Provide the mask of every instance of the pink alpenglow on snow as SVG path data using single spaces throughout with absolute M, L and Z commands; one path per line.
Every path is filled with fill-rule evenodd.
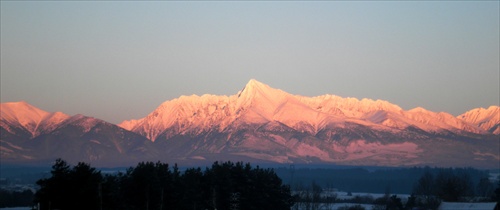
M 412 126 L 430 132 L 436 132 L 445 130 L 454 131 L 465 131 L 480 134 L 487 133 L 496 125 L 496 129 L 492 133 L 498 134 L 499 116 L 499 106 L 490 107 L 488 112 L 483 113 L 479 121 L 476 115 L 469 114 L 472 110 L 458 117 L 442 112 L 436 113 L 420 107 L 407 111 L 387 101 L 366 99 L 344 98 L 333 95 L 326 95 L 315 97 L 308 97 L 290 94 L 252 79 L 246 85 L 243 90 L 232 96 L 198 95 L 185 96 L 165 102 L 149 115 L 142 119 L 125 121 L 119 124 L 123 128 L 140 133 L 155 141 L 157 136 L 166 129 L 174 127 L 180 132 L 192 129 L 209 129 L 215 126 L 222 130 L 232 123 L 240 124 L 265 123 L 275 121 L 296 129 L 302 129 L 310 133 L 316 133 L 320 130 L 331 125 L 342 126 L 347 122 L 362 124 L 379 129 L 397 130 Z
M 116 162 L 165 159 L 181 161 L 248 160 L 282 163 L 331 163 L 361 165 L 407 166 L 414 165 L 495 167 L 500 159 L 498 138 L 500 127 L 499 106 L 492 106 L 487 109 L 480 108 L 469 111 L 457 117 L 444 112 L 437 113 L 418 107 L 407 111 L 385 100 L 346 98 L 333 95 L 310 97 L 291 94 L 251 79 L 242 90 L 232 95 L 199 95 L 184 96 L 164 102 L 144 118 L 125 121 L 116 125 L 94 118 L 81 115 L 69 116 L 59 112 L 49 113 L 23 102 L 5 103 L 1 105 L 1 119 L 2 137 L 0 145 L 2 160 L 18 161 L 47 160 L 59 157 L 76 160 L 87 160 L 102 164 L 116 164 Z

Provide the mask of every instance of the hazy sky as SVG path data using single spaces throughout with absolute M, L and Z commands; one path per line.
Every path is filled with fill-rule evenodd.
M 201 94 L 234 95 L 252 78 L 290 93 L 308 96 L 331 94 L 347 97 L 378 99 L 387 100 L 407 110 L 419 106 L 434 111 L 444 111 L 457 115 L 473 108 L 499 105 L 500 85 L 499 1 L 396 2 L 392 1 L 347 2 L 341 1 L 297 2 L 210 2 L 62 1 L 1 1 L 1 102 L 24 101 L 47 111 L 61 111 L 67 114 L 82 114 L 117 123 L 127 119 L 142 118 L 163 102 L 184 95 Z

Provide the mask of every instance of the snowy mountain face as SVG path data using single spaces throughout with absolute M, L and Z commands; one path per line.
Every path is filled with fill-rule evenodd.
M 165 151 L 165 155 L 171 158 L 190 159 L 208 159 L 214 156 L 242 156 L 265 161 L 280 162 L 331 162 L 351 164 L 398 165 L 411 165 L 431 163 L 445 165 L 450 162 L 465 163 L 465 159 L 432 160 L 435 156 L 446 157 L 464 156 L 463 151 L 478 147 L 478 150 L 466 152 L 469 165 L 477 162 L 497 162 L 500 158 L 499 152 L 491 148 L 498 148 L 497 134 L 488 127 L 482 127 L 478 124 L 446 113 L 436 113 L 420 108 L 406 111 L 396 105 L 380 100 L 345 98 L 332 95 L 326 95 L 315 97 L 307 97 L 289 94 L 281 90 L 272 88 L 255 80 L 251 80 L 241 91 L 232 96 L 196 95 L 182 97 L 165 102 L 145 118 L 123 122 L 119 126 L 145 136 Z M 435 149 L 441 143 L 442 150 Z M 475 142 L 485 140 L 480 144 Z
M 41 110 L 23 102 L 1 104 L 0 136 L 0 158 L 2 162 L 21 163 L 44 163 L 51 162 L 59 157 L 72 162 L 83 161 L 100 165 L 111 165 L 119 163 L 130 163 L 134 164 L 138 161 L 145 160 L 156 154 L 151 142 L 144 137 L 101 120 L 81 115 L 69 116 L 59 112 L 51 113 Z
M 4 103 L 0 105 L 1 117 L 1 122 L 2 127 L 8 131 L 14 129 L 19 129 L 24 130 L 30 134 L 32 138 L 37 136 L 43 133 L 49 132 L 56 128 L 58 124 L 70 117 L 60 112 L 50 113 L 39 109 L 25 102 L 14 102 L 12 103 Z
M 500 107 L 498 106 L 491 106 L 487 109 L 481 108 L 477 108 L 469 111 L 463 114 L 458 116 L 458 119 L 460 119 L 464 121 L 474 125 L 487 131 L 498 135 L 500 134 Z
M 71 117 L 60 113 L 48 113 L 23 102 L 2 104 L 2 117 L 0 122 L 2 135 L 0 141 L 2 160 L 34 160 L 61 157 L 112 164 L 119 161 L 162 160 L 179 163 L 186 162 L 198 163 L 224 159 L 247 161 L 283 163 L 327 163 L 394 166 L 409 165 L 496 167 L 500 160 L 499 121 L 499 106 L 493 106 L 487 109 L 475 109 L 456 117 L 446 113 L 437 113 L 420 108 L 405 110 L 387 101 L 379 100 L 347 98 L 331 95 L 312 97 L 293 95 L 251 79 L 242 90 L 232 96 L 201 95 L 184 96 L 165 102 L 144 118 L 122 122 L 117 126 L 98 119 L 77 115 Z
M 489 116 L 475 116 L 474 120 L 466 120 L 464 116 L 455 117 L 447 113 L 435 113 L 421 108 L 417 108 L 406 111 L 397 106 L 386 101 L 365 99 L 361 100 L 353 98 L 343 98 L 332 95 L 327 95 L 316 97 L 307 97 L 292 95 L 280 90 L 272 88 L 252 79 L 239 94 L 231 96 L 217 96 L 211 95 L 195 96 L 184 96 L 164 103 L 146 117 L 142 119 L 122 122 L 120 126 L 124 128 L 141 134 L 147 137 L 152 141 L 156 141 L 158 136 L 167 129 L 175 128 L 180 133 L 195 129 L 202 130 L 210 130 L 216 127 L 220 131 L 235 123 L 252 124 L 264 124 L 270 122 L 278 122 L 295 129 L 308 128 L 307 133 L 316 134 L 319 130 L 332 126 L 342 126 L 343 123 L 350 122 L 378 129 L 392 130 L 397 132 L 413 126 L 426 132 L 458 132 L 478 134 L 487 134 L 492 133 L 489 129 L 498 123 L 498 107 L 490 107 Z M 497 113 L 497 118 L 493 117 L 494 113 Z M 490 125 L 482 127 L 478 125 Z

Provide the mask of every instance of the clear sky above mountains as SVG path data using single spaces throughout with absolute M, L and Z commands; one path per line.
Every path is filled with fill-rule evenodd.
M 252 78 L 290 93 L 308 96 L 331 94 L 347 97 L 378 99 L 386 100 L 407 109 L 420 106 L 433 111 L 443 111 L 457 115 L 473 108 L 499 104 L 500 86 L 500 30 L 499 1 L 387 2 L 347 2 L 341 1 L 323 2 L 154 2 L 116 1 L 101 2 L 95 1 L 45 1 L 41 2 L 1 1 L 1 102 L 25 101 L 47 111 L 61 111 L 70 115 L 78 113 L 117 123 L 123 120 L 144 117 L 163 102 L 184 95 L 201 94 L 234 95 Z

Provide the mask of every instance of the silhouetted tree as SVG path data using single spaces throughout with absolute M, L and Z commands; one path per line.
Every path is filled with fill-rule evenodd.
M 104 176 L 102 181 L 100 184 L 99 190 L 98 194 L 100 198 L 99 202 L 99 206 L 103 208 L 104 209 L 126 209 L 123 206 L 124 199 L 120 191 L 121 187 L 120 182 L 120 180 L 123 175 L 124 174 L 120 173 L 116 175 L 112 175 L 108 174 Z
M 389 198 L 386 206 L 386 210 L 403 210 L 403 205 L 400 198 L 399 198 L 395 195 L 394 195 Z
M 416 195 L 425 196 L 423 197 L 427 198 L 434 195 L 436 190 L 435 187 L 435 181 L 433 175 L 428 171 L 426 171 L 418 180 L 416 185 L 413 190 Z
M 52 175 L 50 178 L 37 180 L 36 184 L 40 186 L 40 189 L 36 192 L 35 197 L 35 202 L 40 204 L 41 209 L 70 209 L 71 204 L 67 202 L 70 200 L 70 191 L 71 193 L 70 183 L 69 179 L 70 167 L 65 161 L 61 159 L 57 159 L 52 167 L 51 173 Z
M 457 175 L 453 173 L 454 172 L 450 170 L 446 170 L 440 172 L 437 177 L 435 183 L 436 181 L 437 196 L 444 201 L 451 202 L 456 202 L 461 200 L 465 196 L 470 195 L 473 188 L 471 182 L 470 177 L 466 174 Z
M 498 183 L 498 187 L 496 188 L 494 192 L 495 192 L 495 195 L 493 196 L 495 201 L 499 203 L 497 204 L 500 205 L 500 180 Z
M 252 168 L 249 163 L 244 166 L 241 162 L 235 164 L 231 162 L 227 162 L 221 163 L 215 162 L 212 166 L 212 168 L 205 171 L 205 175 L 210 183 L 212 191 L 210 194 L 212 198 L 212 203 L 215 203 L 217 209 L 230 209 L 236 202 L 240 209 L 289 209 L 293 204 L 293 199 L 290 194 L 290 190 L 288 186 L 282 184 L 281 179 L 270 169 Z
M 410 210 L 414 208 L 416 205 L 417 207 L 417 197 L 413 194 L 412 194 L 409 196 L 404 208 L 406 210 Z
M 121 193 L 123 197 L 124 207 L 127 209 L 158 209 L 159 207 L 168 208 L 163 205 L 162 201 L 170 204 L 173 202 L 168 202 L 173 191 L 172 188 L 172 174 L 169 169 L 168 165 L 158 162 L 156 164 L 152 162 L 141 162 L 134 168 L 129 168 L 121 178 Z M 163 189 L 163 195 L 161 194 Z
M 363 206 L 359 205 L 355 205 L 351 206 L 343 206 L 338 208 L 337 210 L 365 210 L 365 208 Z
M 485 198 L 491 198 L 494 192 L 494 186 L 489 179 L 490 178 L 484 177 L 480 179 L 479 182 L 476 187 L 476 195 Z
M 42 179 L 36 182 L 40 187 L 40 188 L 35 195 L 35 202 L 40 204 L 41 209 L 97 209 L 99 206 L 99 184 L 101 183 L 102 177 L 99 171 L 97 171 L 89 165 L 85 163 L 79 163 L 71 169 L 69 165 L 62 159 L 57 159 L 52 167 L 51 177 L 47 179 Z
M 102 178 L 101 173 L 94 168 L 90 167 L 88 164 L 80 162 L 70 171 L 69 176 L 69 182 L 71 187 L 70 194 L 70 204 L 72 209 L 98 209 L 99 205 L 99 186 L 102 182 Z
M 181 178 L 182 187 L 181 204 L 182 204 L 181 209 L 198 209 L 203 206 L 205 206 L 205 199 L 208 200 L 210 199 L 207 196 L 210 190 L 206 190 L 204 180 L 203 173 L 199 167 L 195 169 L 187 169 L 184 173 Z
M 131 167 L 124 173 L 102 176 L 100 172 L 84 163 L 79 163 L 71 169 L 65 161 L 58 159 L 52 167 L 52 177 L 37 181 L 41 188 L 36 194 L 36 201 L 40 202 L 42 209 L 122 209 L 127 210 L 146 209 L 218 209 L 227 210 L 236 208 L 241 209 L 290 209 L 294 201 L 290 193 L 289 186 L 283 185 L 280 178 L 270 169 L 253 168 L 248 164 L 227 162 L 221 163 L 216 162 L 209 168 L 202 172 L 200 168 L 188 169 L 182 174 L 176 164 L 171 170 L 166 163 L 141 162 L 135 168 Z
M 33 204 L 34 195 L 32 191 L 30 190 L 25 190 L 21 192 L 13 191 L 9 191 L 1 189 L 0 190 L 0 208 L 10 207 L 27 206 L 32 206 Z

